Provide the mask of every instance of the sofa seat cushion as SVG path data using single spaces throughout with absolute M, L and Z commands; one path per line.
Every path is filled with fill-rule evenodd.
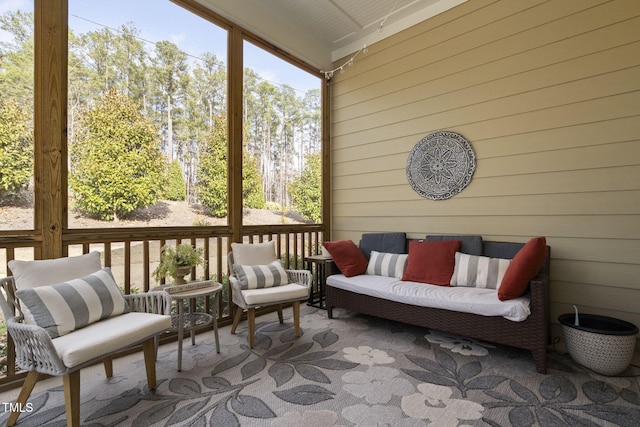
M 523 321 L 531 314 L 528 297 L 521 297 L 505 301 L 499 301 L 496 290 L 479 288 L 434 286 L 416 282 L 403 281 L 390 277 L 368 275 L 356 276 L 348 278 L 340 274 L 327 277 L 327 285 L 353 292 L 412 305 L 456 311 L 488 316 L 500 316 L 512 321 Z
M 150 336 L 163 332 L 171 327 L 171 316 L 146 313 L 131 312 L 103 320 L 52 340 L 54 347 L 65 365 L 69 368 L 75 367 L 93 359 L 127 347 L 141 341 Z
M 307 287 L 293 283 L 282 285 L 275 287 L 255 289 L 243 290 L 241 292 L 246 303 L 252 306 L 256 306 L 273 303 L 275 301 L 279 301 L 283 302 L 301 300 L 308 298 L 309 294 L 309 290 Z

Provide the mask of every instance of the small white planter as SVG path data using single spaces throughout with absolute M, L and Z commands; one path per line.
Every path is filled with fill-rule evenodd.
M 635 325 L 622 320 L 604 316 L 589 314 L 578 314 L 578 325 L 575 324 L 576 315 L 572 313 L 559 315 L 558 319 L 561 324 L 566 345 L 571 356 L 576 362 L 598 373 L 609 376 L 618 374 L 625 370 L 631 362 L 635 348 L 636 335 L 638 334 L 638 329 Z

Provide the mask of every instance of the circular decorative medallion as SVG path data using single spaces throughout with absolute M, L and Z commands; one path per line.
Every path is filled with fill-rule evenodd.
M 408 180 L 412 188 L 423 197 L 433 200 L 442 200 L 450 198 L 462 191 L 470 182 L 476 167 L 475 155 L 469 142 L 458 133 L 447 131 L 437 131 L 426 136 L 415 145 L 408 157 L 406 171 Z

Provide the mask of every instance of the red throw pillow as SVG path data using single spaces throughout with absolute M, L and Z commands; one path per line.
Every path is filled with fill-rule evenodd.
M 498 298 L 502 301 L 519 297 L 524 294 L 527 289 L 530 280 L 534 278 L 540 270 L 546 258 L 546 241 L 545 237 L 537 237 L 529 240 L 517 253 L 509 265 L 506 271 L 498 290 Z
M 350 240 L 342 240 L 340 241 L 334 241 L 324 242 L 323 245 L 325 247 L 344 276 L 349 277 L 356 276 L 364 273 L 367 268 L 368 262 L 361 250 Z
M 409 241 L 408 261 L 407 266 L 402 278 L 403 281 L 409 281 L 418 282 L 436 285 L 449 286 L 451 278 L 453 274 L 455 265 L 455 253 L 460 250 L 461 240 L 447 240 L 445 241 L 426 241 L 422 242 L 414 241 Z

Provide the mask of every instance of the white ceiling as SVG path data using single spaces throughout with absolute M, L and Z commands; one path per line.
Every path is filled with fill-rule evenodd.
M 462 3 L 467 0 L 198 0 L 201 4 L 315 66 L 321 69 L 330 69 L 333 63 L 356 52 L 365 45 L 370 45 Z M 379 31 L 382 22 L 384 27 Z

